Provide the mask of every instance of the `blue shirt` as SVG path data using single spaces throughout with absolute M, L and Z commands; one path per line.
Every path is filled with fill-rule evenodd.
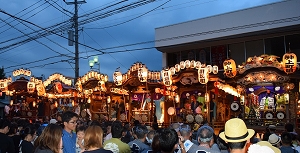
M 63 128 L 63 134 L 62 138 L 63 144 L 63 152 L 66 153 L 75 153 L 76 151 L 76 141 L 77 137 L 76 133 L 73 132 L 69 133 L 65 130 Z

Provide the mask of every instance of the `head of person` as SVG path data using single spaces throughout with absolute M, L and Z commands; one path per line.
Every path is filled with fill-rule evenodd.
M 37 132 L 36 134 L 36 130 L 34 126 L 29 126 L 25 127 L 25 128 L 21 130 L 20 135 L 22 140 L 25 140 L 29 142 L 33 141 L 35 139 Z
M 281 135 L 281 141 L 283 146 L 291 146 L 292 142 L 292 134 L 288 132 L 283 132 Z
M 219 135 L 219 137 L 229 144 L 228 145 L 229 149 L 233 150 L 234 149 L 238 150 L 239 149 L 245 149 L 246 143 L 250 141 L 250 139 L 254 134 L 255 133 L 253 129 L 247 129 L 246 125 L 244 121 L 238 118 L 234 118 L 229 120 L 225 123 L 225 128 L 223 133 L 222 131 Z
M 11 122 L 7 119 L 0 119 L 0 133 L 4 133 L 4 134 L 8 133 L 11 125 Z
M 86 129 L 84 137 L 84 145 L 85 149 L 98 148 L 102 148 L 103 136 L 103 131 L 101 127 L 99 126 L 94 125 L 90 126 Z
M 268 142 L 272 145 L 276 147 L 280 147 L 281 138 L 277 135 L 275 134 L 271 134 L 268 139 Z
M 250 145 L 250 147 L 248 149 L 248 153 L 281 153 L 280 149 L 273 146 L 267 141 L 259 141 L 258 143 Z
M 51 124 L 47 125 L 39 137 L 36 139 L 34 143 L 34 147 L 35 149 L 39 148 L 40 150 L 44 150 L 49 149 L 53 152 L 55 153 L 59 153 L 62 148 L 62 127 L 58 125 L 54 124 Z
M 159 139 L 159 134 L 155 134 L 152 141 L 151 146 L 152 149 L 154 153 L 160 153 L 161 149 L 160 150 Z
M 81 126 L 77 128 L 76 131 L 77 138 L 81 140 L 84 139 L 85 133 L 86 128 L 83 126 Z
M 166 153 L 173 153 L 176 148 L 177 148 L 177 144 L 179 139 L 177 133 L 174 129 L 166 128 L 167 129 L 162 129 L 161 133 L 160 131 L 159 140 L 159 144 L 161 151 L 161 152 Z
M 120 121 L 114 121 L 112 124 L 111 128 L 112 138 L 121 138 L 122 136 L 123 125 L 122 124 Z
M 138 126 L 134 127 L 134 132 L 138 140 L 139 139 L 145 139 L 147 135 L 148 131 L 147 127 L 144 125 L 136 125 Z
M 214 131 L 210 126 L 204 125 L 200 127 L 197 132 L 197 136 L 198 136 L 197 138 L 199 143 L 202 144 L 204 143 L 209 145 L 211 147 L 213 145 L 214 139 L 213 140 L 214 135 Z
M 184 139 L 184 140 L 188 140 L 191 136 L 192 135 L 191 128 L 188 124 L 182 124 L 184 125 L 180 125 L 179 130 L 179 131 L 181 135 Z
M 155 135 L 155 131 L 153 130 L 152 130 L 148 132 L 147 135 L 147 141 L 148 143 L 152 143 L 153 141 L 153 139 Z
M 78 116 L 77 114 L 71 111 L 67 111 L 63 113 L 62 116 L 62 120 L 64 127 L 64 129 L 68 132 L 70 132 L 76 129 L 77 122 Z

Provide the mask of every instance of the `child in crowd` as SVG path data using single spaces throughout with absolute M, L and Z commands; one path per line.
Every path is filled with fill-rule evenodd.
M 85 128 L 84 126 L 81 126 L 77 128 L 76 132 L 77 136 L 76 145 L 76 153 L 80 153 L 82 149 L 83 151 L 84 149 L 84 142 Z

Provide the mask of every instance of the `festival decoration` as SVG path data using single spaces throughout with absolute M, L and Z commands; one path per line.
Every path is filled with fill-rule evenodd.
M 230 78 L 231 78 L 235 77 L 237 73 L 236 69 L 236 65 L 234 60 L 232 59 L 227 59 L 223 62 L 224 74 L 224 75 Z
M 162 75 L 163 82 L 165 86 L 169 86 L 172 85 L 172 76 L 170 70 L 166 69 L 167 70 L 162 70 L 161 73 L 161 77 Z
M 297 67 L 297 56 L 293 53 L 286 53 L 285 55 L 284 53 L 282 60 L 283 58 L 282 65 L 283 69 L 285 73 L 289 74 L 295 72 Z
M 118 86 L 122 85 L 122 75 L 120 71 L 115 71 L 113 75 L 113 79 L 114 83 Z

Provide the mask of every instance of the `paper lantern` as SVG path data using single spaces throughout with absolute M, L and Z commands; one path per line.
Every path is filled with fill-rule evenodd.
M 171 116 L 175 114 L 175 108 L 173 107 L 169 107 L 167 111 L 170 116 L 171 114 Z
M 198 71 L 198 79 L 201 84 L 206 84 L 207 83 L 209 79 L 209 75 L 208 70 L 207 68 L 199 68 Z
M 287 53 L 283 55 L 283 59 L 282 64 L 283 69 L 285 72 L 285 73 L 289 74 L 295 72 L 297 67 L 297 56 L 293 53 Z
M 169 86 L 172 85 L 172 76 L 170 70 L 162 70 L 161 73 L 161 77 L 162 75 L 163 82 L 165 86 Z
M 113 75 L 113 79 L 114 83 L 118 86 L 122 84 L 122 76 L 121 72 L 117 71 L 115 71 Z
M 231 78 L 235 77 L 237 72 L 236 69 L 236 65 L 234 60 L 232 59 L 226 59 L 223 63 L 224 71 L 224 75 L 230 78 Z
M 206 103 L 210 102 L 210 97 L 209 93 L 205 93 L 204 98 L 205 98 L 205 102 L 208 102 Z
M 193 59 L 190 63 L 190 67 L 193 68 L 195 68 L 196 64 L 196 63 Z
M 139 68 L 138 69 L 138 77 L 140 82 L 147 82 L 148 69 L 145 67 L 141 67 Z
M 27 89 L 28 93 L 33 93 L 35 90 L 35 83 L 33 82 L 28 82 L 27 85 Z
M 213 74 L 217 74 L 218 72 L 218 65 L 217 67 L 216 65 L 212 67 L 212 70 Z
M 182 61 L 180 63 L 180 69 L 184 69 L 185 67 L 185 63 L 186 62 Z
M 186 68 L 190 68 L 190 61 L 188 60 L 185 61 L 185 66 Z

